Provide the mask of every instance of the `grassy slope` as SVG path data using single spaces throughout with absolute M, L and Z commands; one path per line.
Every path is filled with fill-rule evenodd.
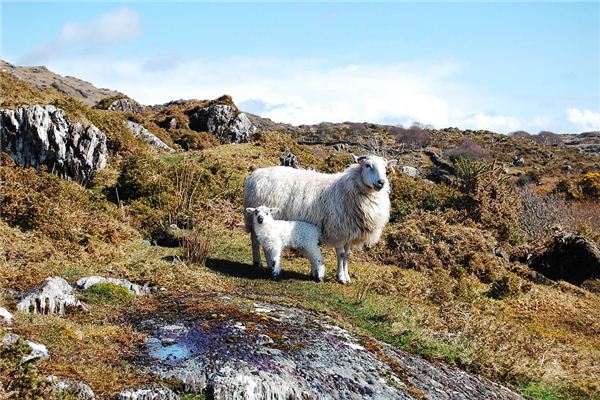
M 129 316 L 132 309 L 139 309 L 180 296 L 193 299 L 205 293 L 216 292 L 296 306 L 330 315 L 341 325 L 357 333 L 373 336 L 422 355 L 452 363 L 495 380 L 517 386 L 529 398 L 600 398 L 598 363 L 600 356 L 600 311 L 598 295 L 567 284 L 543 285 L 525 281 L 507 263 L 491 260 L 498 273 L 511 276 L 527 289 L 517 290 L 502 301 L 486 296 L 492 285 L 477 278 L 476 270 L 450 256 L 459 252 L 458 246 L 475 249 L 496 244 L 488 232 L 475 225 L 449 220 L 443 209 L 411 211 L 422 207 L 411 203 L 406 215 L 386 228 L 386 238 L 410 235 L 405 242 L 425 246 L 420 250 L 389 248 L 385 240 L 372 251 L 354 253 L 351 263 L 352 285 L 344 286 L 335 283 L 335 258 L 332 249 L 324 249 L 327 271 L 325 284 L 310 282 L 308 261 L 289 255 L 284 259 L 283 281 L 271 282 L 265 272 L 252 271 L 249 238 L 241 225 L 241 187 L 244 177 L 255 167 L 276 164 L 283 148 L 288 145 L 307 167 L 335 170 L 343 165 L 348 155 L 317 147 L 300 147 L 284 136 L 266 133 L 256 144 L 225 145 L 183 155 L 148 156 L 150 161 L 176 166 L 186 161 L 210 176 L 196 214 L 211 226 L 211 249 L 205 265 L 187 264 L 179 259 L 180 250 L 151 246 L 135 228 L 148 209 L 140 206 L 143 198 L 117 206 L 106 199 L 116 182 L 119 162 L 90 190 L 45 174 L 35 175 L 4 165 L 2 190 L 15 197 L 2 202 L 3 218 L 0 222 L 0 286 L 22 291 L 49 275 L 60 275 L 71 281 L 90 274 L 108 275 L 161 286 L 169 290 L 154 300 L 141 298 L 101 302 L 97 295 L 81 295 L 90 304 L 91 314 L 76 314 L 65 317 L 17 315 L 14 332 L 48 345 L 53 359 L 39 364 L 42 373 L 87 381 L 99 395 L 111 395 L 120 389 L 153 380 L 127 362 L 133 351 L 143 340 L 143 335 L 130 327 Z M 41 203 L 31 204 L 38 214 L 32 214 L 40 224 L 32 228 L 6 216 L 7 205 L 22 204 L 28 186 L 8 185 L 7 176 L 38 188 Z M 88 109 L 77 104 L 72 113 L 99 120 L 118 143 L 123 133 L 116 123 L 122 114 Z M 68 101 L 59 95 L 21 87 L 21 103 Z M 393 177 L 399 191 L 443 191 L 440 187 L 425 189 L 415 181 Z M 418 260 L 435 268 L 408 268 L 408 258 L 421 256 L 436 260 Z M 87 222 L 100 219 L 101 225 L 114 227 L 111 235 Z M 441 244 L 434 248 L 426 239 L 434 233 Z M 65 199 L 74 199 L 65 213 L 59 210 Z M 429 232 L 418 230 L 422 220 L 428 221 Z M 86 240 L 67 243 L 63 239 L 83 236 Z M 131 141 L 130 151 L 139 152 L 137 142 Z M 10 303 L 11 297 L 5 294 L 0 303 Z M 453 137 L 440 137 L 440 142 L 452 142 Z M 403 199 L 394 207 L 407 206 Z M 410 200 L 423 195 L 410 193 Z M 405 251 L 408 257 L 393 257 Z M 70 229 L 55 230 L 56 224 Z

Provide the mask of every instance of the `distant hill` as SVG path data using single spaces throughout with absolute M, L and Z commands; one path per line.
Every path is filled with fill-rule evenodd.
M 33 85 L 40 89 L 51 87 L 64 94 L 78 98 L 86 104 L 92 106 L 96 104 L 104 98 L 113 97 L 123 94 L 116 91 L 104 88 L 98 88 L 86 81 L 70 76 L 62 76 L 51 71 L 43 66 L 21 67 L 13 65 L 3 60 L 0 60 L 0 71 L 9 73 L 17 78 Z

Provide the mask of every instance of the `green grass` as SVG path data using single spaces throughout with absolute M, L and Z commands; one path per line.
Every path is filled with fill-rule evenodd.
M 95 303 L 113 304 L 114 303 L 126 303 L 131 301 L 134 295 L 131 291 L 126 288 L 110 282 L 101 282 L 86 289 L 83 293 L 86 300 Z

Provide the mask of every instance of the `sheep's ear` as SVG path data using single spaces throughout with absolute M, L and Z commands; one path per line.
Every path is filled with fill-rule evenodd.
M 358 163 L 359 161 L 359 157 L 354 154 L 351 154 L 353 159 L 353 163 Z
M 368 157 L 366 156 L 361 156 L 357 157 L 356 155 L 352 154 L 354 163 L 360 163 L 366 159 Z
M 387 162 L 387 166 L 389 167 L 393 167 L 397 165 L 398 164 L 398 160 L 396 159 L 391 159 L 393 160 L 388 160 Z
M 253 214 L 254 213 L 256 209 L 254 208 L 246 208 L 246 213 L 251 214 Z
M 270 212 L 274 214 L 280 211 L 280 208 L 270 208 Z

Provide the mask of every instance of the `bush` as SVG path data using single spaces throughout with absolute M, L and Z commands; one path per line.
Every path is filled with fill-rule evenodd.
M 459 158 L 456 164 L 456 170 L 458 178 L 458 188 L 462 193 L 460 201 L 456 206 L 460 209 L 464 209 L 472 220 L 480 224 L 487 229 L 491 229 L 500 241 L 519 242 L 521 235 L 519 224 L 519 197 L 508 181 L 508 177 L 504 174 L 500 165 L 487 163 L 479 161 L 471 161 L 465 158 Z
M 126 303 L 132 300 L 134 296 L 132 292 L 123 286 L 108 282 L 101 282 L 86 289 L 83 293 L 87 300 L 96 303 Z
M 429 131 L 423 128 L 419 124 L 414 124 L 408 128 L 398 127 L 394 127 L 390 128 L 390 133 L 395 139 L 396 143 L 405 145 L 411 149 L 415 149 L 424 147 L 428 145 L 431 139 Z
M 18 167 L 6 156 L 0 169 L 0 179 L 2 186 L 0 193 L 0 217 L 11 226 L 27 231 L 38 230 L 41 234 L 63 243 L 66 248 L 91 250 L 94 242 L 118 244 L 130 238 L 133 232 L 119 221 L 116 208 L 100 197 L 73 182 L 63 180 L 53 174 L 42 172 L 38 173 L 35 169 Z
M 387 228 L 383 240 L 386 246 L 378 248 L 380 253 L 376 255 L 384 262 L 406 268 L 423 269 L 443 269 L 461 271 L 467 274 L 473 275 L 485 282 L 492 280 L 503 267 L 499 259 L 492 255 L 497 243 L 494 237 L 487 231 L 474 227 L 451 221 L 448 214 L 434 213 L 417 210 L 400 224 L 392 224 Z
M 487 161 L 491 161 L 492 157 L 490 152 L 479 145 L 478 143 L 471 139 L 465 137 L 455 148 L 450 150 L 445 153 L 452 161 L 456 161 L 462 158 L 472 161 L 483 160 Z
M 210 247 L 210 238 L 208 232 L 205 230 L 194 229 L 191 233 L 180 238 L 180 244 L 184 261 L 191 264 L 204 264 L 208 255 Z
M 500 300 L 504 299 L 508 297 L 514 296 L 520 293 L 524 290 L 527 290 L 527 286 L 524 286 L 521 280 L 517 277 L 511 274 L 512 275 L 504 275 L 498 279 L 493 281 L 487 294 L 490 297 L 495 299 Z

